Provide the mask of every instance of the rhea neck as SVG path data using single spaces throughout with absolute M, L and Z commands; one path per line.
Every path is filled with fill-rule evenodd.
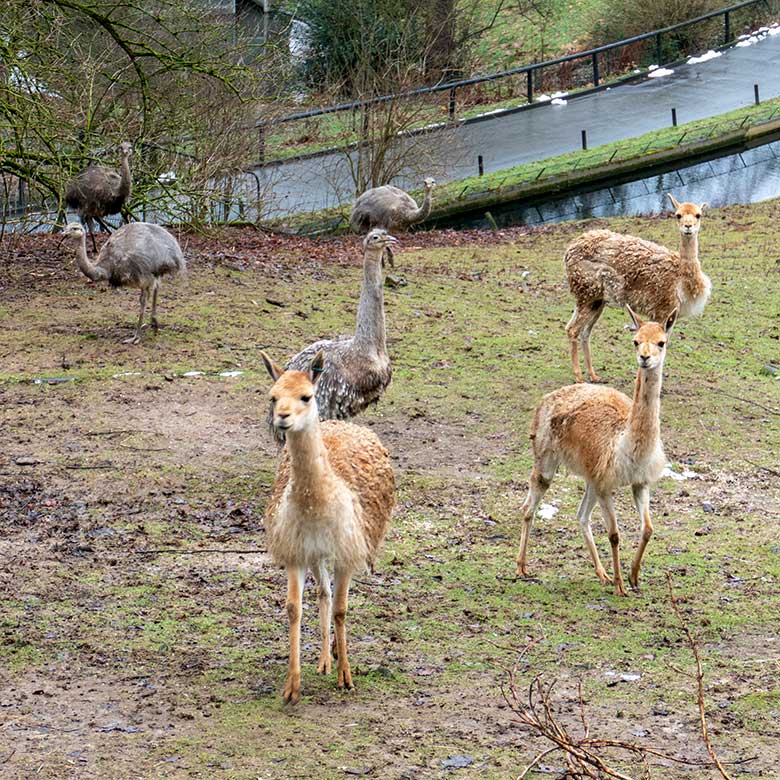
M 639 368 L 637 372 L 633 401 L 628 422 L 629 433 L 632 443 L 634 452 L 642 453 L 654 448 L 659 435 L 660 427 L 659 420 L 663 362 L 652 368 Z
M 334 476 L 327 455 L 327 451 L 322 436 L 319 416 L 314 399 L 311 400 L 312 407 L 306 426 L 300 430 L 289 430 L 285 432 L 286 444 L 291 464 L 291 489 L 294 497 L 306 504 L 311 504 L 327 493 L 329 484 Z
M 121 175 L 122 188 L 124 191 L 126 197 L 129 197 L 131 190 L 132 181 L 129 160 L 129 154 L 124 154 L 121 159 L 120 167 Z
M 99 265 L 95 265 L 91 263 L 87 255 L 86 242 L 86 234 L 82 233 L 81 237 L 75 245 L 75 258 L 80 271 L 91 280 L 96 281 L 100 281 L 108 278 L 106 271 Z
M 372 249 L 365 252 L 363 268 L 363 279 L 357 317 L 354 341 L 356 345 L 367 347 L 378 353 L 386 353 L 386 342 L 383 285 L 383 275 L 381 261 L 384 249 Z

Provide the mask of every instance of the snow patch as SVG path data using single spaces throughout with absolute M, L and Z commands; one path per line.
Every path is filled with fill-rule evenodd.
M 567 100 L 560 98 L 553 98 L 551 101 L 551 105 L 559 105 L 563 106 L 567 105 Z
M 204 375 L 204 371 L 192 370 L 194 371 L 189 371 L 182 374 L 183 377 L 195 377 Z
M 116 379 L 131 376 L 140 376 L 142 372 L 134 371 L 128 371 L 126 372 L 119 373 L 112 375 L 112 378 Z
M 551 96 L 546 94 L 542 94 L 536 98 L 536 102 L 548 102 L 552 100 Z
M 672 469 L 669 463 L 664 469 L 661 476 L 664 477 L 668 477 L 676 481 L 684 481 L 690 479 L 696 478 L 699 476 L 695 471 L 685 469 L 681 472 L 677 472 Z
M 537 513 L 539 517 L 545 520 L 549 520 L 553 518 L 559 511 L 558 507 L 552 504 L 547 503 L 543 503 L 539 508 Z
M 226 377 L 230 378 L 237 377 L 243 375 L 244 371 L 238 370 L 231 370 L 227 371 L 224 371 L 217 374 L 221 377 Z
M 670 69 L 658 67 L 647 74 L 649 78 L 659 78 L 671 75 L 675 72 L 673 69 Z
M 168 171 L 159 175 L 157 179 L 158 183 L 163 184 L 167 184 L 174 183 L 177 179 L 176 173 L 173 171 Z
M 697 57 L 693 56 L 687 60 L 687 64 L 699 64 L 722 56 L 722 52 L 717 52 L 713 50 L 709 50 L 705 53 Z

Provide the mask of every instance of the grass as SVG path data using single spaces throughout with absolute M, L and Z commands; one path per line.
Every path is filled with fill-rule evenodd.
M 776 637 L 780 552 L 772 519 L 780 515 L 780 492 L 771 473 L 780 444 L 780 383 L 760 371 L 779 356 L 780 298 L 777 287 L 780 202 L 708 211 L 701 235 L 702 262 L 714 285 L 704 317 L 678 323 L 667 360 L 661 423 L 667 456 L 698 476 L 683 483 L 663 478 L 652 494 L 655 533 L 646 553 L 641 592 L 620 600 L 597 582 L 573 517 L 582 491 L 578 478 L 561 472 L 546 497 L 559 513 L 535 524 L 528 553 L 533 579 L 515 580 L 514 561 L 530 460 L 526 426 L 540 395 L 572 381 L 563 327 L 572 307 L 559 268 L 563 249 L 588 223 L 492 235 L 416 235 L 395 257 L 410 285 L 385 293 L 395 380 L 378 406 L 359 421 L 376 429 L 393 455 L 398 479 L 397 510 L 375 573 L 356 578 L 348 620 L 356 691 L 346 696 L 313 670 L 319 640 L 311 582 L 304 601 L 303 702 L 292 710 L 279 701 L 287 664 L 283 574 L 264 557 L 263 511 L 277 454 L 265 431 L 267 381 L 257 351 L 263 347 L 280 360 L 316 337 L 350 330 L 361 273 L 351 239 L 326 239 L 331 264 L 311 260 L 316 244 L 278 246 L 260 263 L 268 238 L 230 231 L 219 239 L 247 268 L 241 273 L 214 266 L 209 245 L 192 246 L 188 286 L 166 286 L 161 301 L 161 334 L 136 348 L 119 343 L 133 325 L 135 294 L 105 293 L 78 280 L 70 266 L 45 255 L 46 239 L 26 239 L 42 281 L 30 281 L 28 260 L 10 261 L 5 290 L 15 325 L 0 332 L 5 372 L 0 380 L 7 448 L 0 454 L 2 550 L 10 550 L 0 574 L 0 672 L 3 712 L 15 726 L 0 731 L 0 758 L 25 741 L 3 766 L 4 777 L 62 778 L 86 769 L 113 778 L 340 779 L 360 771 L 378 779 L 449 777 L 442 762 L 454 755 L 473 760 L 457 777 L 507 780 L 544 746 L 515 725 L 500 693 L 506 672 L 530 638 L 538 641 L 519 671 L 524 682 L 538 673 L 558 682 L 556 697 L 566 719 L 581 680 L 594 734 L 659 743 L 673 730 L 676 751 L 700 759 L 690 655 L 666 596 L 665 571 L 671 571 L 682 607 L 703 651 L 709 722 L 717 751 L 728 761 L 759 756 L 746 765 L 769 776 L 780 757 L 774 726 L 778 705 Z M 592 334 L 596 369 L 622 391 L 631 393 L 634 360 L 622 313 L 608 310 Z M 668 244 L 676 239 L 669 219 L 616 219 L 597 223 Z M 626 566 L 636 539 L 634 511 L 625 490 L 617 499 Z M 79 382 L 32 385 L 33 376 L 78 374 Z M 593 529 L 604 558 L 608 545 L 597 512 Z M 242 377 L 219 379 L 215 370 L 239 365 Z M 655 780 L 679 777 L 665 766 L 653 766 Z M 714 774 L 694 768 L 685 777 L 709 780 Z M 205 370 L 203 377 L 182 378 L 183 368 Z M 288 306 L 255 306 L 267 296 Z

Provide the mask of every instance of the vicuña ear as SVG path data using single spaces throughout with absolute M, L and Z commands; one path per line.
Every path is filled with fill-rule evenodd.
M 310 380 L 315 387 L 325 369 L 325 354 L 324 350 L 319 350 L 313 359 L 310 365 L 308 374 Z
M 709 207 L 709 204 L 706 202 L 702 202 L 704 203 L 699 204 L 699 209 L 700 211 L 704 211 L 704 209 Z
M 672 330 L 676 322 L 679 312 L 679 307 L 676 307 L 671 313 L 668 317 L 665 324 L 665 331 L 668 335 Z
M 630 316 L 632 320 L 632 325 L 626 325 L 626 328 L 634 332 L 638 331 L 641 326 L 642 326 L 643 322 L 639 316 L 634 312 L 628 304 L 626 304 L 626 309 Z
M 667 193 L 667 197 L 668 197 L 673 206 L 675 211 L 679 208 L 680 204 L 676 199 L 671 193 Z
M 268 357 L 266 353 L 261 350 L 260 354 L 266 368 L 266 369 L 275 383 L 284 372 L 275 362 Z

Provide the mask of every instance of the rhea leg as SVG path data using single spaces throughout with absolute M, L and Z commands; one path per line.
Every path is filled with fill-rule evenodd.
M 528 576 L 526 556 L 532 521 L 539 503 L 549 488 L 557 468 L 557 461 L 551 458 L 543 458 L 534 464 L 529 480 L 529 489 L 522 508 L 523 524 L 519 549 L 516 561 L 517 575 L 522 576 Z
M 649 489 L 648 485 L 636 485 L 632 487 L 635 505 L 641 521 L 641 536 L 636 554 L 632 563 L 629 581 L 632 587 L 637 588 L 642 557 L 653 532 L 653 527 L 650 516 L 649 509 Z
M 604 305 L 601 300 L 587 304 L 575 303 L 575 309 L 566 327 L 566 332 L 570 341 L 572 368 L 577 382 L 583 382 L 584 378 L 580 368 L 578 357 L 578 344 L 582 342 L 584 353 L 586 349 L 586 341 L 582 337 L 584 333 L 589 334 L 593 325 L 600 315 Z M 592 381 L 598 381 L 598 377 L 593 378 L 592 365 L 589 369 Z M 586 350 L 589 357 L 589 343 Z
M 101 217 L 97 216 L 95 218 L 100 225 L 103 230 L 110 235 L 112 231 L 112 229 Z
M 587 322 L 580 335 L 580 340 L 587 370 L 592 383 L 601 381 L 593 368 L 590 347 L 590 337 L 592 329 L 600 317 L 606 305 L 602 302 L 598 308 L 592 310 L 592 314 L 591 319 Z
M 124 343 L 136 344 L 140 342 L 140 338 L 146 306 L 148 291 L 146 288 L 142 288 L 140 296 L 140 311 L 136 331 L 134 336 L 124 341 Z
M 330 578 L 325 564 L 321 563 L 318 568 L 313 571 L 318 587 L 317 593 L 318 597 L 321 640 L 321 652 L 317 672 L 324 674 L 330 673 L 332 666 L 332 659 L 330 643 L 331 636 L 330 632 L 332 605 L 332 596 Z
M 159 279 L 155 278 L 153 283 L 152 292 L 151 324 L 155 334 L 158 334 L 159 326 L 156 316 L 157 300 L 158 291 L 160 283 Z
M 92 242 L 93 246 L 93 252 L 97 253 L 96 243 L 93 228 L 93 221 L 91 217 L 83 218 L 82 217 L 82 221 L 86 226 Z
M 608 576 L 601 562 L 594 540 L 590 520 L 592 512 L 597 500 L 595 489 L 588 484 L 577 512 L 577 517 L 598 577 L 605 584 L 611 584 L 612 580 Z
M 599 503 L 607 525 L 612 552 L 613 568 L 613 581 L 616 595 L 623 596 L 627 595 L 624 585 L 620 566 L 619 543 L 619 535 L 617 521 L 614 508 L 613 500 L 611 495 L 599 496 Z
M 301 628 L 302 598 L 305 570 L 301 568 L 289 568 L 287 572 L 288 578 L 288 587 L 286 607 L 290 624 L 288 673 L 287 680 L 283 695 L 284 701 L 294 704 L 300 700 L 300 642 Z
M 335 576 L 334 613 L 335 639 L 337 659 L 338 686 L 343 688 L 350 689 L 354 687 L 351 676 L 351 672 L 347 654 L 346 617 L 348 597 L 351 575 L 343 571 L 336 571 Z

